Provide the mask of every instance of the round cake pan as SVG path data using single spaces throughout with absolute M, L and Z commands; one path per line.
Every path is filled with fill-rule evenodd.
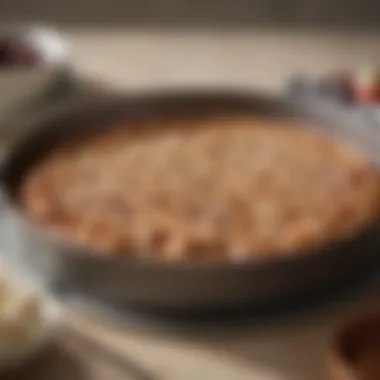
M 278 259 L 264 259 L 241 263 L 229 262 L 208 263 L 180 261 L 172 262 L 156 260 L 147 261 L 131 257 L 126 258 L 93 254 L 90 248 L 73 244 L 32 223 L 23 213 L 18 198 L 18 190 L 26 172 L 60 142 L 80 136 L 85 136 L 108 128 L 111 124 L 146 117 L 161 117 L 167 115 L 198 115 L 223 111 L 250 112 L 255 115 L 267 115 L 279 117 L 293 117 L 307 120 L 309 124 L 347 140 L 356 145 L 377 165 L 372 138 L 353 138 L 349 132 L 364 127 L 360 125 L 353 125 L 343 118 L 295 103 L 285 98 L 248 92 L 219 90 L 188 90 L 160 93 L 103 97 L 97 100 L 79 102 L 33 127 L 32 132 L 20 140 L 9 152 L 3 164 L 0 178 L 9 216 L 6 233 L 13 244 L 12 252 L 17 252 L 18 261 L 36 277 L 48 285 L 87 295 L 110 304 L 127 306 L 135 309 L 192 312 L 255 308 L 311 293 L 329 287 L 337 282 L 347 282 L 361 271 L 373 268 L 376 263 L 380 237 L 378 220 L 344 239 L 284 256 Z

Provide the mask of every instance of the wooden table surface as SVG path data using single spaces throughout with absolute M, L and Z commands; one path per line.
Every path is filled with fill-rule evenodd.
M 280 320 L 274 320 L 256 325 L 213 329 L 171 330 L 155 327 L 146 328 L 126 322 L 121 324 L 68 308 L 66 319 L 59 335 L 53 345 L 45 354 L 22 369 L 0 378 L 6 380 L 43 380 L 60 379 L 82 380 L 86 379 L 174 380 L 214 379 L 223 380 L 289 380 L 314 380 L 325 379 L 327 348 L 333 334 L 337 327 L 357 314 L 377 308 L 380 290 L 361 291 L 354 299 L 332 303 L 329 308 L 310 313 L 297 315 Z

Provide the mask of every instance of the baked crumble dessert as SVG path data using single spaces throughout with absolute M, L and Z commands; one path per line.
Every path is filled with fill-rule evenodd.
M 92 247 L 99 253 L 166 259 L 219 259 L 242 260 L 294 254 L 301 248 L 325 242 L 347 235 L 364 226 L 377 216 L 379 205 L 379 178 L 365 158 L 349 147 L 295 121 L 270 118 L 258 118 L 248 115 L 223 115 L 194 118 L 177 118 L 141 121 L 113 127 L 93 137 L 63 144 L 27 173 L 21 189 L 21 198 L 27 213 L 32 220 L 54 230 L 62 236 Z

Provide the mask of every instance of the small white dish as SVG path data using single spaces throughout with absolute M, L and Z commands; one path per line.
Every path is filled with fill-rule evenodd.
M 0 349 L 0 373 L 14 368 L 23 366 L 43 352 L 45 348 L 47 348 L 52 341 L 57 331 L 61 315 L 59 306 L 55 303 L 47 302 L 45 305 L 46 308 L 44 318 L 44 326 L 27 344 L 20 346 L 16 346 L 6 349 Z
M 39 309 L 38 315 L 39 324 L 27 328 L 29 333 L 20 340 L 17 339 L 13 342 L 2 340 L 0 335 L 0 373 L 26 364 L 47 348 L 52 341 L 59 327 L 61 318 L 61 307 L 56 301 L 42 290 L 32 284 L 28 281 L 23 281 L 12 274 L 8 276 L 11 284 L 17 286 L 18 291 L 33 295 L 38 299 Z

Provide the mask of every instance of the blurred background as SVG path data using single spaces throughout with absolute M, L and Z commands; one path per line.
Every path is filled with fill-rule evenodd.
M 329 28 L 333 29 L 338 28 L 360 29 L 378 28 L 380 24 L 380 19 L 377 0 L 221 0 L 123 0 L 78 0 L 58 1 L 38 0 L 34 1 L 12 0 L 2 0 L 0 6 L 0 13 L 3 20 L 40 20 L 71 26 L 180 26 L 197 27 L 201 26 L 210 27 L 278 27 Z
M 293 0 L 289 1 L 269 0 L 208 0 L 204 1 L 164 0 L 87 0 L 58 2 L 42 0 L 31 1 L 13 0 L 2 0 L 0 4 L 0 20 L 6 23 L 25 22 L 38 22 L 59 28 L 70 45 L 70 61 L 81 75 L 98 79 L 116 87 L 124 88 L 162 86 L 199 83 L 253 86 L 269 89 L 280 90 L 290 75 L 302 73 L 312 74 L 323 73 L 329 70 L 350 70 L 370 64 L 375 66 L 380 56 L 380 47 L 378 43 L 378 30 L 380 23 L 377 0 Z

